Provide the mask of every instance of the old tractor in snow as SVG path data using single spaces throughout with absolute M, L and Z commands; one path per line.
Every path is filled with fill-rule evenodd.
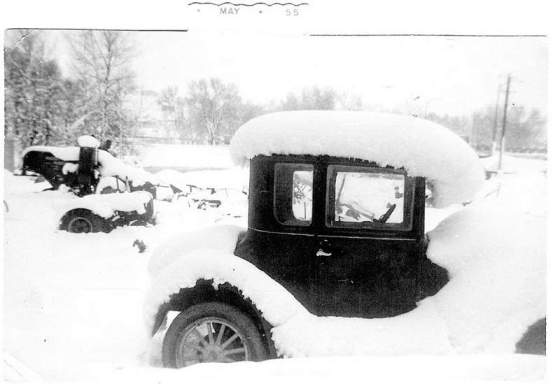
M 125 164 L 111 155 L 107 150 L 99 149 L 99 142 L 91 136 L 83 136 L 78 139 L 78 147 L 33 146 L 26 149 L 23 154 L 22 175 L 39 174 L 51 185 L 51 189 L 56 190 L 64 186 L 74 193 L 77 197 L 68 201 L 67 208 L 59 221 L 59 229 L 74 233 L 107 232 L 118 226 L 127 225 L 145 225 L 154 221 L 153 199 L 155 195 L 155 186 L 148 173 Z

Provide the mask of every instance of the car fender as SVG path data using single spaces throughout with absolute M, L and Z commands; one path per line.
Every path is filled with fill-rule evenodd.
M 235 289 L 243 300 L 247 300 L 253 304 L 264 321 L 274 327 L 284 324 L 291 318 L 299 314 L 308 314 L 307 310 L 282 286 L 265 273 L 252 264 L 230 253 L 223 252 L 213 249 L 196 249 L 183 255 L 162 269 L 156 277 L 152 279 L 152 283 L 145 300 L 145 318 L 147 327 L 151 330 L 158 328 L 157 323 L 161 321 L 167 310 L 171 309 L 169 304 L 172 297 L 187 289 L 196 287 L 205 281 L 210 281 L 214 290 L 218 291 L 226 286 Z
M 154 248 L 149 261 L 148 268 L 149 273 L 152 280 L 157 278 L 161 271 L 182 257 L 189 256 L 193 251 L 201 249 L 210 249 L 229 254 L 233 254 L 239 236 L 245 229 L 234 225 L 214 225 L 208 227 L 193 231 L 177 234 L 167 239 Z

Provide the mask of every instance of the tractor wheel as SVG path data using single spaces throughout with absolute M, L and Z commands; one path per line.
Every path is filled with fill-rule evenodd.
M 110 232 L 110 225 L 106 220 L 86 209 L 76 209 L 65 214 L 61 221 L 60 229 L 73 233 L 82 233 L 105 232 Z
M 180 368 L 198 363 L 213 362 L 259 361 L 267 358 L 266 350 L 259 332 L 252 320 L 238 309 L 229 305 L 217 302 L 210 302 L 195 305 L 180 313 L 172 322 L 164 338 L 162 356 L 163 363 L 165 367 Z

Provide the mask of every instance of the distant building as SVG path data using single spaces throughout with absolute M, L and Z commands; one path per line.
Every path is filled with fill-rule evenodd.
M 159 93 L 151 90 L 142 90 L 128 97 L 128 107 L 136 118 L 136 123 L 131 132 L 129 140 L 138 143 L 181 143 L 180 133 L 175 128 L 175 123 L 168 113 L 164 112 L 158 102 Z

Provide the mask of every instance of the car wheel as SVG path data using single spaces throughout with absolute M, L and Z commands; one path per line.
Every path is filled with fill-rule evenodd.
M 267 357 L 266 352 L 260 333 L 251 319 L 238 309 L 229 305 L 217 302 L 210 302 L 195 305 L 182 312 L 174 319 L 166 333 L 163 344 L 162 356 L 163 364 L 167 367 L 180 368 L 199 363 L 212 362 L 261 361 Z
M 84 209 L 79 209 L 68 212 L 61 221 L 60 229 L 65 230 L 71 233 L 78 233 L 105 232 L 109 232 L 109 227 L 104 219 L 88 210 Z
M 539 320 L 530 326 L 528 328 L 520 340 L 516 344 L 516 353 L 546 355 L 546 325 L 547 327 L 546 317 Z

